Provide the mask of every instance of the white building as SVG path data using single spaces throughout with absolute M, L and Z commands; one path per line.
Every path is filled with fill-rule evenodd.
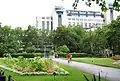
M 38 16 L 37 18 L 36 16 L 36 27 L 39 28 L 44 29 L 53 30 L 53 21 L 52 17 L 42 17 Z
M 113 8 L 112 3 L 108 3 L 107 6 L 108 10 L 107 11 L 104 15 L 105 19 L 105 23 L 107 24 L 111 23 L 112 20 L 115 20 L 119 15 L 120 17 L 120 12 L 113 10 Z
M 119 14 L 119 13 L 113 10 L 110 4 L 108 5 L 109 9 L 105 14 L 103 14 L 99 11 L 90 11 L 74 10 L 68 10 L 66 9 L 62 6 L 55 6 L 54 10 L 53 11 L 51 16 L 49 17 L 37 17 L 36 20 L 36 27 L 43 29 L 55 30 L 58 26 L 63 25 L 69 26 L 70 25 L 75 25 L 79 24 L 83 26 L 84 28 L 88 29 L 93 26 L 96 25 L 100 26 L 106 23 L 107 24 L 111 22 L 112 20 L 116 19 Z

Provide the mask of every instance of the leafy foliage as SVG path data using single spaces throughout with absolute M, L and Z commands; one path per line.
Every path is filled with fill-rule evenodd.
M 4 59 L 4 63 L 8 66 L 14 69 L 16 69 L 16 70 L 24 73 L 25 72 L 34 72 L 47 71 L 47 69 L 52 68 L 54 64 L 53 63 L 51 59 L 30 59 L 24 58 L 20 56 L 21 57 L 15 58 L 9 59 L 11 58 Z
M 90 7 L 92 4 L 92 2 L 94 2 L 99 6 L 100 6 L 102 11 L 104 11 L 104 12 L 108 9 L 106 5 L 106 1 L 104 0 L 75 0 L 72 6 L 75 8 L 73 9 L 76 9 L 78 4 L 80 1 L 84 1 L 86 5 Z M 120 1 L 120 0 L 114 0 L 113 4 L 111 5 L 113 5 L 113 9 L 117 11 L 120 11 L 120 3 L 119 5 Z
M 66 53 L 70 51 L 68 47 L 65 45 L 61 46 L 60 45 L 57 49 L 58 52 L 61 52 Z
M 84 78 L 85 76 L 86 81 L 101 81 L 101 80 L 100 76 L 101 77 L 99 72 L 98 80 L 95 75 L 94 73 L 92 79 L 93 80 L 88 79 L 88 77 L 87 76 L 83 74 Z M 103 80 L 106 81 L 106 80 L 107 79 Z
M 29 53 L 35 52 L 35 48 L 36 50 L 35 46 L 31 46 L 33 47 L 28 47 L 26 48 L 26 52 Z
M 57 29 L 53 31 L 45 30 L 38 29 L 31 26 L 30 27 L 29 25 L 27 30 L 23 30 L 19 27 L 13 29 L 12 30 L 10 26 L 5 26 L 0 28 L 0 55 L 2 58 L 3 54 L 8 53 L 12 54 L 13 53 L 19 53 L 26 52 L 30 53 L 35 52 L 45 52 L 43 51 L 50 52 L 50 50 L 52 50 L 56 51 L 57 50 L 61 52 L 76 52 L 92 54 L 93 56 L 97 56 L 101 57 L 106 56 L 105 52 L 103 51 L 106 49 L 108 49 L 112 51 L 115 56 L 115 54 L 119 55 L 120 51 L 119 48 L 120 50 L 120 17 L 118 17 L 117 20 L 112 21 L 112 23 L 105 25 L 101 27 L 96 27 L 96 30 L 95 27 L 93 32 L 91 29 L 91 28 L 87 31 L 81 26 L 80 25 L 72 26 L 63 26 L 57 27 Z M 64 46 L 65 45 L 67 46 Z M 57 48 L 59 49 L 56 49 Z

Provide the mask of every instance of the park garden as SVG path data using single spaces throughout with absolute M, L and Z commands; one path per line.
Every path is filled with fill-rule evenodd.
M 80 25 L 72 26 L 61 26 L 56 28 L 58 29 L 54 30 L 46 30 L 38 29 L 29 25 L 27 30 L 24 30 L 20 27 L 13 29 L 9 26 L 0 27 L 0 60 L 1 70 L 3 70 L 4 71 L 6 76 L 7 76 L 11 75 L 15 81 L 87 81 L 86 77 L 87 78 L 92 79 L 92 74 L 87 73 L 81 70 L 55 62 L 50 58 L 48 57 L 53 56 L 57 58 L 63 58 L 63 60 L 68 52 L 73 56 L 72 60 L 74 61 L 87 63 L 92 64 L 109 67 L 120 68 L 119 62 L 117 62 L 120 58 L 120 49 L 119 51 L 120 45 L 120 17 L 118 17 L 117 20 L 112 21 L 112 23 L 107 25 L 103 25 L 102 27 L 91 27 L 90 29 L 85 29 L 81 26 Z M 100 78 L 99 76 L 96 78 Z M 96 77 L 93 75 L 94 78 Z M 54 74 L 55 71 L 55 76 Z

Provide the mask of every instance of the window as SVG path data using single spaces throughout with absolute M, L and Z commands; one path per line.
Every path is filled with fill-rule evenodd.
M 83 19 L 80 19 L 80 21 L 83 21 Z
M 51 30 L 53 30 L 53 22 L 51 20 Z
M 83 26 L 83 23 L 81 21 L 81 26 Z
M 77 26 L 79 23 L 80 22 L 77 22 Z
M 89 23 L 89 27 L 91 27 L 91 23 Z
M 80 19 L 76 18 L 77 21 L 80 21 L 78 20 Z
M 71 18 L 68 18 L 68 20 L 71 20 Z
M 75 18 L 72 18 L 72 20 L 75 20 Z
M 51 17 L 46 17 L 46 19 L 49 19 Z
M 96 25 L 94 24 L 96 23 L 92 23 L 92 26 Z
M 75 22 L 73 22 L 74 27 L 75 26 Z
M 60 15 L 58 15 L 58 26 L 62 25 L 62 16 Z
M 49 31 L 49 21 L 47 21 L 47 28 Z
M 68 25 L 71 26 L 71 22 L 68 22 Z
M 84 19 L 84 21 L 87 21 L 87 19 Z
M 87 28 L 87 23 L 85 23 L 85 27 Z
M 45 29 L 45 21 L 42 21 L 42 29 Z
M 45 17 L 42 17 L 42 19 L 45 19 Z

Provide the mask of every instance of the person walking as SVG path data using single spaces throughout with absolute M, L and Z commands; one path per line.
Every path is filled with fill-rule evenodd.
M 70 62 L 72 62 L 72 55 L 70 53 Z
M 68 61 L 69 64 L 70 61 L 70 57 L 72 56 L 68 53 L 66 56 L 66 57 Z

